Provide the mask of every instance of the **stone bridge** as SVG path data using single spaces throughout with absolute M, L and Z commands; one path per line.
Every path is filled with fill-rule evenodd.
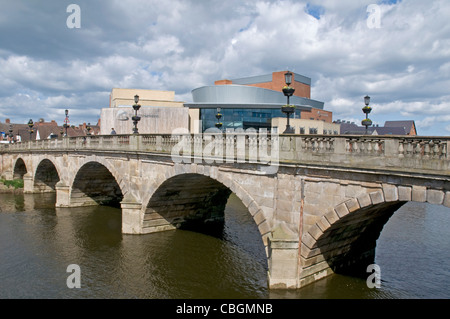
M 269 136 L 252 132 L 222 134 L 202 134 L 88 136 L 3 145 L 0 151 L 0 172 L 4 179 L 24 178 L 24 193 L 56 192 L 56 207 L 74 207 L 92 205 L 116 205 L 122 208 L 122 232 L 128 234 L 142 234 L 177 229 L 199 229 L 220 226 L 224 219 L 224 209 L 230 194 L 234 193 L 247 208 L 259 230 L 267 254 L 268 286 L 273 289 L 298 288 L 334 273 L 365 274 L 368 265 L 374 262 L 376 241 L 384 225 L 396 210 L 409 201 L 426 202 L 450 207 L 450 138 L 442 137 L 295 135 Z

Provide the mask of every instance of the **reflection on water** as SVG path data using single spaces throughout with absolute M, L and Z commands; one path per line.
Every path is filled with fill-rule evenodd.
M 444 207 L 414 203 L 409 203 L 397 211 L 385 227 L 377 244 L 376 262 L 381 268 L 382 287 L 378 289 L 368 289 L 365 280 L 344 276 L 334 275 L 295 291 L 268 291 L 267 286 L 267 263 L 264 248 L 256 226 L 242 203 L 235 197 L 231 197 L 226 209 L 224 233 L 217 237 L 193 232 L 180 230 L 144 235 L 121 235 L 121 209 L 106 207 L 54 208 L 54 194 L 30 195 L 14 195 L 0 194 L 0 298 L 277 298 L 448 298 L 449 275 L 450 211 Z M 69 264 L 78 264 L 81 269 L 81 289 L 67 289 L 66 281 L 69 274 L 66 270 Z

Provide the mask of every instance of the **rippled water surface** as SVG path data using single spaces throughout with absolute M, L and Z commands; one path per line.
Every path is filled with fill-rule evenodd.
M 379 289 L 368 289 L 365 280 L 346 276 L 334 275 L 298 290 L 292 291 L 268 291 L 267 286 L 267 265 L 264 248 L 257 229 L 247 210 L 236 197 L 231 196 L 225 212 L 226 221 L 223 234 L 218 237 L 188 231 L 178 230 L 145 235 L 121 235 L 121 210 L 108 207 L 99 207 L 60 209 L 54 209 L 55 195 L 18 195 L 0 194 L 0 298 L 215 298 L 439 298 L 450 298 L 450 274 L 450 208 L 418 203 L 408 203 L 396 212 L 384 228 L 377 244 L 376 263 L 380 266 L 382 283 Z M 66 282 L 71 273 L 66 271 L 69 264 L 78 264 L 81 270 L 81 289 L 68 289 Z

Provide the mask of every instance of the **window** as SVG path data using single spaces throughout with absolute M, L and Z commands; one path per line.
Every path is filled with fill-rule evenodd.
M 304 127 L 300 127 L 299 130 L 300 134 L 305 134 L 305 128 Z
M 277 117 L 286 117 L 281 111 L 281 108 L 277 107 L 273 109 L 236 108 L 222 108 L 221 111 L 222 116 L 221 121 L 223 124 L 223 130 L 241 128 L 246 129 L 248 126 L 256 129 L 263 128 L 268 128 L 270 131 L 271 123 L 271 119 Z M 214 128 L 217 121 L 216 115 L 217 113 L 217 108 L 202 108 L 200 111 L 200 118 L 202 122 L 202 132 L 209 128 Z

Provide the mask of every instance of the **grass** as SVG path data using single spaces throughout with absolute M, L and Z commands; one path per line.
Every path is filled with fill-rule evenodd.
M 24 183 L 23 179 L 8 180 L 0 179 L 0 182 L 7 186 L 7 187 L 11 187 L 11 185 L 15 189 L 23 188 L 24 187 Z

